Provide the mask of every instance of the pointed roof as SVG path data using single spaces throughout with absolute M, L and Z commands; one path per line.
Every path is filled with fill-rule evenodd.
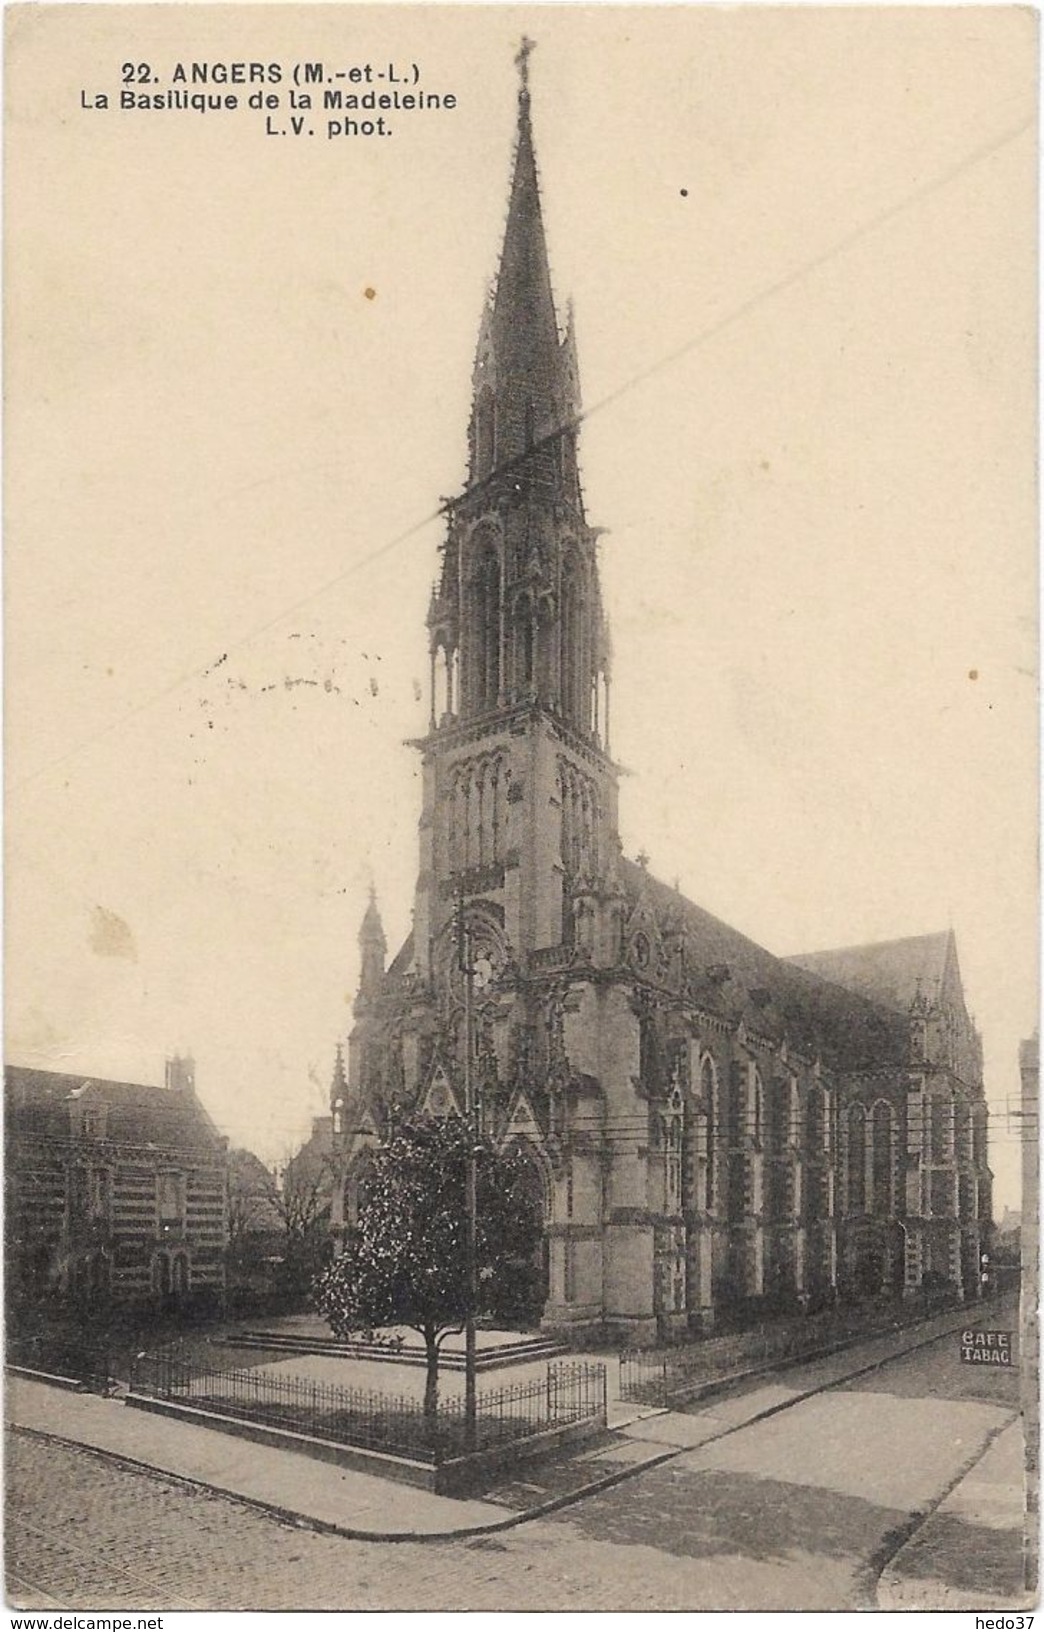
M 559 341 L 532 134 L 528 85 L 525 76 L 520 85 L 515 160 L 506 230 L 490 319 L 489 338 L 500 368 L 526 375 L 534 384 L 552 385 L 558 371 Z
M 932 1007 L 941 999 L 949 959 L 954 948 L 953 931 L 948 931 L 882 942 L 794 955 L 785 961 L 879 1004 L 907 1014 L 918 1000 Z
M 411 930 L 399 951 L 390 964 L 387 973 L 390 978 L 398 978 L 408 973 L 414 961 L 414 936 Z
M 517 130 L 508 211 L 497 277 L 482 311 L 473 379 L 474 399 L 471 428 L 472 479 L 482 481 L 561 431 L 574 439 L 570 453 L 549 445 L 543 451 L 547 465 L 541 478 L 563 485 L 563 496 L 576 507 L 583 507 L 575 471 L 575 437 L 580 401 L 576 348 L 571 319 L 564 335 L 560 334 L 553 295 L 532 129 L 527 64 L 532 43 L 525 40 L 517 58 L 521 72 Z
M 380 947 L 382 951 L 386 948 L 386 942 L 381 917 L 378 906 L 375 888 L 371 883 L 367 908 L 362 921 L 359 936 L 360 945 L 364 946 L 371 945 Z

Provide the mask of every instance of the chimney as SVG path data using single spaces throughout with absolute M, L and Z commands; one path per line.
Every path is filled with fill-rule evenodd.
M 195 1088 L 194 1075 L 195 1071 L 194 1060 L 191 1055 L 181 1056 L 176 1054 L 167 1058 L 165 1065 L 165 1085 L 169 1090 L 193 1093 Z

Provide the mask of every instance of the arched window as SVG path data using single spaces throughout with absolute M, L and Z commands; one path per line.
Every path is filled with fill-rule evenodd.
M 886 1217 L 892 1213 L 894 1204 L 893 1185 L 893 1118 L 891 1105 L 883 1101 L 877 1101 L 873 1107 L 871 1124 L 872 1156 L 873 1211 L 876 1215 Z
M 822 1089 L 814 1084 L 809 1088 L 806 1103 L 806 1157 L 812 1161 L 819 1161 L 824 1157 L 826 1142 L 826 1120 L 825 1097 Z
M 559 824 L 560 828 L 560 856 L 563 870 L 568 878 L 572 876 L 573 869 L 570 851 L 571 842 L 570 773 L 566 763 L 559 761 L 558 789 L 560 804 Z
M 726 1177 L 725 1212 L 729 1221 L 737 1221 L 745 1215 L 748 1194 L 745 1146 L 748 1076 L 747 1066 L 742 1061 L 735 1060 L 730 1063 L 728 1093 L 727 1125 L 728 1151 Z
M 765 1104 L 765 1154 L 769 1159 L 779 1160 L 786 1154 L 790 1092 L 790 1083 L 788 1078 L 776 1078 L 771 1081 Z
M 450 873 L 460 873 L 467 864 L 463 850 L 463 834 L 467 817 L 467 805 L 463 788 L 463 770 L 455 770 L 450 787 L 445 835 L 445 847 L 449 859 Z
M 930 1097 L 928 1101 L 930 1118 L 930 1148 L 932 1162 L 941 1164 L 948 1163 L 952 1157 L 953 1141 L 953 1100 L 947 1095 Z
M 490 862 L 489 844 L 491 828 L 491 818 L 489 796 L 491 791 L 487 782 L 488 765 L 483 760 L 477 763 L 474 781 L 476 812 L 476 853 L 474 859 L 480 868 L 486 866 Z
M 866 1210 L 866 1114 L 864 1106 L 857 1102 L 850 1107 L 848 1115 L 848 1210 L 850 1214 L 863 1214 Z
M 474 588 L 474 638 L 475 678 L 474 699 L 477 707 L 493 707 L 497 703 L 500 684 L 500 566 L 496 549 L 487 547 L 476 564 Z
M 433 712 L 437 724 L 453 714 L 453 659 L 450 647 L 444 639 L 439 639 L 435 645 L 433 654 L 434 666 L 434 683 Z
M 771 1080 L 765 1098 L 764 1121 L 764 1149 L 766 1162 L 764 1196 L 767 1215 L 771 1220 L 780 1221 L 787 1217 L 791 1195 L 790 1165 L 788 1159 L 788 1142 L 791 1089 L 791 1079 L 775 1077 Z
M 529 695 L 533 684 L 535 669 L 535 632 L 532 599 L 528 594 L 524 594 L 515 602 L 515 692 L 523 698 Z
M 970 1164 L 973 1159 L 973 1143 L 971 1109 L 966 1102 L 960 1101 L 955 1108 L 955 1136 L 956 1158 L 959 1164 Z
M 663 1130 L 665 1157 L 665 1211 L 671 1215 L 681 1212 L 682 1198 L 682 1156 L 684 1113 L 684 1100 L 680 1089 L 676 1085 L 669 1099 L 663 1119 Z
M 563 577 L 561 633 L 562 642 L 561 665 L 561 686 L 563 713 L 568 720 L 580 728 L 584 726 L 583 698 L 584 694 L 583 615 L 583 588 L 580 568 L 574 557 L 567 562 Z
M 827 1164 L 829 1128 L 829 1101 L 825 1090 L 816 1082 L 808 1087 L 804 1117 L 804 1151 L 805 1163 L 802 1186 L 804 1216 L 809 1223 L 826 1218 L 830 1210 L 830 1178 Z
M 987 1159 L 987 1111 L 984 1104 L 976 1104 L 972 1112 L 973 1144 L 973 1159 L 977 1168 L 985 1168 Z
M 487 773 L 488 781 L 488 820 L 490 825 L 489 852 L 491 862 L 497 865 L 502 859 L 504 847 L 505 803 L 505 769 L 502 761 L 498 755 L 490 761 Z
M 716 1156 L 717 1134 L 716 1115 L 717 1081 L 713 1062 L 708 1055 L 703 1061 L 700 1074 L 700 1083 L 706 1121 L 706 1208 L 712 1210 L 716 1202 Z
M 743 1065 L 738 1061 L 733 1061 L 730 1066 L 729 1079 L 727 1135 L 729 1147 L 736 1147 L 741 1143 L 744 1131 L 746 1097 Z

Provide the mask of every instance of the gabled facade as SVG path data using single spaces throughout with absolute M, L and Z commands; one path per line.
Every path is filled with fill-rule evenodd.
M 344 1075 L 340 1054 L 330 1103 L 342 1179 L 334 1191 L 334 1235 L 352 1221 L 369 1150 L 400 1114 L 463 1111 L 466 1045 L 484 1132 L 528 1155 L 546 1243 L 536 1317 L 559 1331 L 610 1328 L 638 1339 L 712 1326 L 721 1313 L 822 1302 L 847 1291 L 900 1288 L 913 1295 L 932 1272 L 974 1296 L 989 1196 L 980 1046 L 965 1012 L 952 937 L 927 937 L 925 958 L 893 951 L 895 990 L 884 983 L 885 949 L 781 961 L 623 858 L 617 822 L 618 771 L 609 751 L 610 655 L 599 585 L 598 530 L 588 523 L 578 469 L 579 381 L 571 321 L 560 327 L 551 288 L 524 70 L 511 196 L 499 275 L 479 326 L 466 489 L 452 505 L 428 619 L 432 700 L 427 734 L 416 743 L 424 769 L 413 933 L 388 968 L 381 918 L 372 899 L 361 932 L 362 974 Z M 465 1038 L 460 919 L 476 981 L 474 1024 Z M 924 983 L 911 988 L 904 971 L 921 961 Z
M 56 1297 L 99 1309 L 110 1304 L 148 1304 L 161 1309 L 177 1307 L 203 1295 L 219 1301 L 224 1294 L 228 1224 L 227 1141 L 218 1134 L 195 1093 L 191 1059 L 168 1060 L 165 1086 L 142 1085 L 13 1066 L 5 1068 L 5 1262 L 8 1299 L 18 1305 Z

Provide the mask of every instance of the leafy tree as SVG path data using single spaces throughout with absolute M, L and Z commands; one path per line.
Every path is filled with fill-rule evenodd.
M 361 1333 L 381 1341 L 378 1329 L 398 1322 L 419 1332 L 424 1339 L 427 1360 L 424 1411 L 432 1426 L 437 1412 L 439 1352 L 446 1337 L 462 1329 L 472 1300 L 466 1261 L 466 1170 L 471 1134 L 465 1120 L 454 1117 L 444 1121 L 422 1121 L 398 1128 L 388 1144 L 373 1152 L 357 1226 L 346 1241 L 344 1251 L 317 1280 L 315 1302 L 338 1338 Z M 517 1273 L 531 1261 L 542 1231 L 527 1189 L 525 1160 L 514 1152 L 500 1153 L 484 1143 L 478 1148 L 476 1257 L 478 1276 L 477 1314 L 501 1315 L 517 1303 Z

